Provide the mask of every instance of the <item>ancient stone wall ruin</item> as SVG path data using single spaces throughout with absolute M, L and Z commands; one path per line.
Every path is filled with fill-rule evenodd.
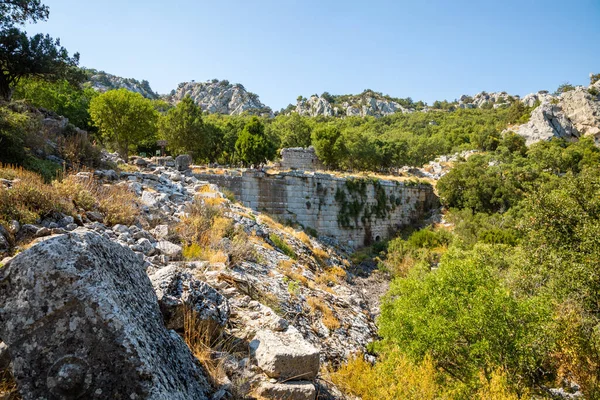
M 196 174 L 197 178 L 215 184 L 232 192 L 245 206 L 261 212 L 265 212 L 283 221 L 290 220 L 316 230 L 319 234 L 335 237 L 342 243 L 357 247 L 390 237 L 395 232 L 404 226 L 416 223 L 439 203 L 431 185 L 422 183 L 360 178 L 344 178 L 322 173 L 312 173 L 290 172 L 274 174 L 248 170 L 234 175 Z
M 289 169 L 309 171 L 319 170 L 323 170 L 324 166 L 317 157 L 314 147 L 311 146 L 307 148 L 296 147 L 298 148 L 285 148 L 281 150 L 281 155 L 282 159 L 280 164 L 282 169 Z

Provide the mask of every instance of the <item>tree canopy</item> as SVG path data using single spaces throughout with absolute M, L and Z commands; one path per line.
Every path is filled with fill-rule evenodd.
M 276 148 L 265 134 L 264 125 L 257 117 L 253 117 L 244 127 L 235 144 L 236 154 L 239 160 L 246 165 L 252 165 L 257 166 L 264 163 L 275 156 Z
M 130 148 L 144 141 L 152 140 L 156 136 L 158 113 L 154 108 L 151 100 L 145 98 L 140 94 L 123 89 L 109 91 L 94 98 L 90 104 L 90 114 L 102 137 L 109 144 L 115 144 L 122 158 L 127 160 Z
M 14 25 L 23 24 L 28 21 L 35 22 L 39 20 L 45 20 L 48 16 L 48 8 L 41 4 L 39 0 L 16 0 L 12 1 L 0 0 L 0 97 L 6 100 L 10 100 L 14 87 L 22 77 L 36 77 L 51 80 L 66 78 L 74 82 L 80 82 L 85 75 L 76 67 L 79 62 L 79 54 L 75 53 L 71 58 L 66 49 L 60 45 L 60 39 L 52 39 L 49 35 L 37 34 L 29 38 L 26 33 Z
M 168 149 L 175 153 L 191 153 L 195 159 L 206 160 L 211 153 L 212 148 L 216 139 L 213 135 L 214 131 L 208 126 L 204 124 L 202 117 L 202 110 L 193 100 L 190 96 L 186 96 L 182 101 L 168 111 L 159 121 L 159 136 L 168 141 Z

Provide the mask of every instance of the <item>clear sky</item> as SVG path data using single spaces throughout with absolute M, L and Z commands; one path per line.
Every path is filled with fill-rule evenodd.
M 334 0 L 228 0 L 212 1 L 190 0 L 43 0 L 51 8 L 49 21 L 26 27 L 29 33 L 44 32 L 59 38 L 68 51 L 81 53 L 81 65 L 125 77 L 148 80 L 155 91 L 166 94 L 183 81 L 218 78 L 241 83 L 249 90 L 258 94 L 262 102 L 276 110 L 295 102 L 297 95 L 308 96 L 326 91 L 335 94 L 358 93 L 367 88 L 397 97 L 409 97 L 431 103 L 435 100 L 452 99 L 482 91 L 502 91 L 522 95 L 543 89 L 554 90 L 560 83 L 587 84 L 589 72 L 600 73 L 600 0 L 386 0 L 382 1 Z

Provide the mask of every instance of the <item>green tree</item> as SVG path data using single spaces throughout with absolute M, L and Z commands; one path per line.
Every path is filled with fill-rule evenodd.
M 82 88 L 78 85 L 74 85 L 66 80 L 61 80 L 53 82 L 37 79 L 23 78 L 16 87 L 13 98 L 26 100 L 30 104 L 36 107 L 41 107 L 55 112 L 69 119 L 69 122 L 78 127 L 88 130 L 91 128 L 91 121 L 89 113 L 89 105 L 92 98 L 98 95 L 98 92 L 91 88 Z
M 479 371 L 484 371 L 488 378 L 499 366 L 507 371 L 516 379 L 532 380 L 542 364 L 546 348 L 537 335 L 538 330 L 549 318 L 548 308 L 540 299 L 520 300 L 514 297 L 485 258 L 478 257 L 481 252 L 476 248 L 473 253 L 454 251 L 444 256 L 437 271 L 423 273 L 414 268 L 407 278 L 399 278 L 393 281 L 390 290 L 384 298 L 379 326 L 385 344 L 400 348 L 415 361 L 422 361 L 429 353 L 437 366 L 456 379 L 465 383 L 477 381 Z
M 295 112 L 288 116 L 282 116 L 277 118 L 268 126 L 268 130 L 280 137 L 282 148 L 295 147 L 308 147 L 311 143 L 311 127 L 308 122 L 306 117 L 303 117 Z
M 265 133 L 265 129 L 263 124 L 255 115 L 244 127 L 235 144 L 236 157 L 245 165 L 252 165 L 257 166 L 266 162 L 274 158 L 276 151 L 275 147 Z
M 123 89 L 107 91 L 91 100 L 90 111 L 93 122 L 98 128 L 103 139 L 116 145 L 121 157 L 127 160 L 130 148 L 145 140 L 149 140 L 156 136 L 156 126 L 158 115 L 154 108 L 151 100 L 145 98 L 140 94 Z
M 312 132 L 312 144 L 315 148 L 316 153 L 320 160 L 327 166 L 331 168 L 337 168 L 342 161 L 345 150 L 345 146 L 342 139 L 340 129 L 334 125 L 329 124 L 327 125 L 320 126 Z
M 211 152 L 214 142 L 209 135 L 210 131 L 206 128 L 202 118 L 202 109 L 196 105 L 194 101 L 190 96 L 186 96 L 173 108 L 168 111 L 159 121 L 159 136 L 168 141 L 168 145 L 169 150 L 175 153 L 191 153 L 195 159 L 206 159 Z
M 29 38 L 26 33 L 15 26 L 29 21 L 34 22 L 47 19 L 48 15 L 48 8 L 41 4 L 39 0 L 0 0 L 0 97 L 6 100 L 10 100 L 15 86 L 22 77 L 36 77 L 51 80 L 66 78 L 74 82 L 81 82 L 85 76 L 77 67 L 79 60 L 79 54 L 69 57 L 67 50 L 60 46 L 60 39 L 53 39 L 48 35 L 38 34 Z
M 571 85 L 569 82 L 565 82 L 560 85 L 559 86 L 555 92 L 554 95 L 559 95 L 561 94 L 575 89 L 575 86 Z

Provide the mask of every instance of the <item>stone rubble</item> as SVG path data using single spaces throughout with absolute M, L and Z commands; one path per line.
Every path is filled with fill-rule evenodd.
M 335 283 L 318 284 L 318 277 L 334 267 L 345 269 L 349 262 L 343 258 L 343 246 L 334 252 L 327 246 L 336 245 L 335 241 L 300 241 L 293 231 L 273 225 L 256 212 L 225 199 L 216 186 L 195 178 L 190 170 L 179 171 L 174 167 L 161 166 L 153 159 L 140 166 L 138 171 L 118 173 L 118 180 L 112 180 L 112 173 L 95 174 L 95 178 L 111 184 L 128 186 L 139 197 L 141 213 L 136 224 L 106 226 L 102 214 L 88 215 L 70 219 L 63 215 L 50 216 L 37 225 L 22 225 L 16 233 L 6 233 L 19 238 L 18 246 L 38 237 L 52 236 L 29 250 L 2 261 L 9 267 L 0 268 L 0 274 L 14 270 L 23 258 L 39 257 L 37 248 L 44 248 L 44 242 L 84 249 L 91 243 L 99 248 L 106 245 L 117 255 L 115 262 L 139 265 L 122 267 L 138 280 L 152 282 L 155 289 L 143 295 L 135 291 L 133 303 L 152 303 L 154 309 L 159 310 L 168 328 L 182 330 L 181 307 L 194 307 L 201 318 L 213 321 L 237 342 L 248 343 L 264 340 L 265 335 L 290 337 L 289 347 L 306 352 L 297 358 L 310 360 L 310 371 L 301 383 L 269 382 L 267 363 L 262 363 L 264 370 L 258 364 L 264 357 L 247 357 L 251 347 L 246 345 L 246 355 L 227 354 L 226 373 L 231 381 L 243 381 L 252 390 L 264 397 L 278 398 L 283 391 L 293 398 L 315 398 L 314 379 L 321 363 L 338 363 L 353 354 L 365 351 L 366 345 L 376 338 L 375 316 L 377 311 L 369 308 L 368 294 L 353 287 L 361 278 L 345 270 L 345 277 Z M 233 220 L 235 229 L 242 229 L 248 236 L 255 255 L 250 259 L 222 262 L 181 262 L 182 247 L 172 227 L 187 214 L 187 206 L 195 200 L 220 199 L 226 217 Z M 29 365 L 35 365 L 35 353 L 28 353 L 25 359 L 17 337 L 28 337 L 22 329 L 13 324 L 5 326 L 0 335 L 20 362 L 13 361 L 17 379 L 21 380 Z M 309 302 L 316 299 L 328 310 L 340 326 L 331 328 L 324 325 L 322 311 L 313 309 Z M 295 260 L 284 254 L 269 241 L 270 235 L 277 235 L 287 242 L 297 255 Z M 281 267 L 282 262 L 287 263 L 307 284 L 295 283 Z M 58 251 L 65 260 L 83 256 L 78 251 Z M 226 398 L 231 396 L 230 386 L 225 383 L 215 391 Z M 267 347 L 275 351 L 274 359 L 279 359 L 278 347 L 258 346 L 258 355 Z M 326 259 L 317 259 L 313 252 L 316 248 L 328 254 Z M 70 285 L 65 285 L 60 293 L 68 298 Z M 51 294 L 57 287 L 46 287 L 42 292 Z M 100 279 L 93 284 L 102 287 L 108 283 Z M 129 293 L 131 285 L 122 286 L 121 292 Z M 63 259 L 57 258 L 52 265 L 63 265 Z M 162 330 L 151 323 L 145 329 Z M 223 250 L 232 245 L 223 239 Z M 170 339 L 160 339 L 173 344 L 174 336 Z M 5 297 L 0 304 L 5 304 L 11 298 Z M 82 175 L 80 179 L 91 179 L 89 175 Z M 45 365 L 57 360 L 43 360 Z M 0 319 L 8 317 L 4 311 Z M 59 318 L 68 318 L 66 312 Z

